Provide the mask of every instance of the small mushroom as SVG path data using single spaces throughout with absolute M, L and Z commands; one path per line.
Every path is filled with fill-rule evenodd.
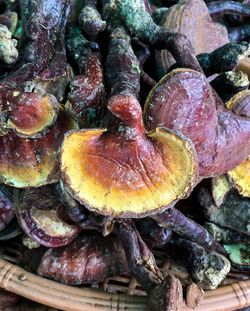
M 160 25 L 175 32 L 179 32 L 187 36 L 193 47 L 196 55 L 203 53 L 209 53 L 229 42 L 227 30 L 225 26 L 219 23 L 213 21 L 203 0 L 185 0 L 170 7 L 168 11 L 160 22 Z M 176 62 L 167 50 L 156 51 L 156 62 L 159 76 L 162 77 L 171 67 Z
M 3 136 L 0 136 L 0 179 L 2 183 L 19 188 L 32 187 L 36 187 L 59 181 L 59 171 L 57 159 L 57 153 L 65 132 L 76 127 L 74 122 L 62 112 L 58 115 L 58 119 L 54 126 L 50 128 L 48 132 L 42 137 L 33 139 L 29 138 L 21 138 L 15 135 L 11 132 Z
M 69 224 L 60 217 L 63 211 L 63 206 L 58 202 L 51 186 L 47 186 L 32 190 L 15 190 L 14 203 L 16 212 L 20 225 L 27 235 L 28 235 L 38 243 L 47 247 L 59 247 L 68 244 L 73 241 L 79 232 L 79 230 L 76 226 Z
M 208 177 L 222 175 L 235 167 L 247 158 L 250 152 L 250 119 L 241 117 L 233 113 L 225 108 L 223 103 L 218 96 L 211 88 L 204 75 L 198 72 L 188 69 L 176 69 L 167 74 L 152 90 L 147 99 L 144 109 L 144 118 L 147 130 L 152 130 L 159 126 L 165 126 L 173 130 L 177 130 L 191 139 L 197 151 L 199 164 L 199 174 L 203 177 Z
M 55 122 L 57 118 L 59 110 L 59 106 L 57 101 L 54 96 L 49 94 L 45 95 L 41 95 L 36 92 L 24 92 L 17 90 L 9 94 L 6 99 L 6 111 L 3 112 L 2 117 L 2 125 L 3 129 L 8 130 L 10 129 L 15 132 L 18 136 L 23 137 L 33 137 L 33 138 L 41 136 L 48 131 L 48 127 L 52 126 Z
M 45 277 L 70 285 L 78 285 L 86 283 L 102 282 L 110 277 L 128 273 L 128 267 L 124 251 L 117 237 L 111 236 L 104 238 L 100 235 L 94 232 L 91 233 L 79 235 L 74 242 L 66 246 L 55 249 L 50 249 L 45 252 L 41 258 L 36 272 L 41 276 Z

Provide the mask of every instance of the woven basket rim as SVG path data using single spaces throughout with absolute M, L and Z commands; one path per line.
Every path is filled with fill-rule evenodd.
M 130 296 L 123 294 L 113 294 L 98 290 L 87 288 L 78 288 L 58 283 L 41 277 L 26 271 L 18 266 L 0 258 L 0 287 L 4 289 L 29 299 L 45 305 L 63 310 L 72 311 L 103 311 L 108 310 L 125 311 L 138 311 L 145 310 L 146 297 Z M 205 297 L 200 306 L 195 309 L 197 311 L 225 311 L 234 310 L 250 306 L 250 280 L 237 282 L 214 290 L 205 292 Z M 192 310 L 183 305 L 178 311 L 188 311 Z

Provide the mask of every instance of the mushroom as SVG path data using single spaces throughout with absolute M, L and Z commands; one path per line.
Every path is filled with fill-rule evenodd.
M 86 129 L 68 132 L 65 136 L 61 149 L 60 158 L 62 177 L 63 182 L 70 194 L 87 208 L 100 214 L 116 217 L 142 217 L 163 209 L 189 194 L 196 181 L 196 156 L 190 141 L 178 133 L 161 127 L 149 132 L 145 131 L 142 121 L 142 112 L 138 100 L 140 72 L 137 59 L 130 45 L 130 39 L 125 29 L 121 27 L 111 27 L 111 36 L 107 61 L 107 77 L 111 90 L 111 96 L 107 104 L 110 113 L 110 123 L 107 129 Z M 116 67 L 110 66 L 111 62 Z
M 34 87 L 30 90 L 28 82 L 32 80 L 43 70 L 49 65 L 55 50 L 55 44 L 59 33 L 64 32 L 69 6 L 69 0 L 63 2 L 56 0 L 50 1 L 44 0 L 39 2 L 27 1 L 22 9 L 22 22 L 25 26 L 22 40 L 25 42 L 18 66 L 8 77 L 1 81 L 0 86 L 0 114 L 1 120 L 0 127 L 4 130 L 12 130 L 21 137 L 35 137 L 43 135 L 49 127 L 56 121 L 59 109 L 56 99 L 51 94 L 40 94 L 37 92 L 31 92 L 35 89 Z M 58 10 L 58 14 L 50 14 L 56 6 Z
M 199 175 L 202 177 L 218 176 L 227 172 L 235 167 L 247 158 L 250 153 L 250 144 L 246 143 L 250 140 L 250 119 L 238 116 L 225 108 L 223 103 L 215 92 L 211 88 L 205 77 L 202 73 L 194 71 L 190 69 L 177 69 L 172 71 L 161 79 L 159 83 L 153 88 L 148 97 L 144 109 L 144 118 L 147 130 L 152 130 L 159 126 L 165 126 L 173 130 L 177 130 L 191 139 L 197 151 L 199 164 Z
M 180 280 L 174 276 L 169 274 L 164 278 L 155 261 L 155 258 L 142 239 L 134 224 L 131 220 L 127 220 L 120 223 L 118 230 L 118 235 L 124 248 L 130 270 L 132 274 L 137 280 L 148 294 L 147 305 L 148 310 L 152 311 L 156 311 L 160 310 L 165 311 L 176 311 L 183 299 L 182 286 Z
M 54 126 L 50 128 L 48 132 L 42 137 L 33 139 L 29 138 L 21 138 L 10 132 L 0 137 L 0 181 L 5 184 L 19 188 L 32 187 L 36 187 L 59 181 L 59 170 L 57 158 L 57 153 L 64 135 L 64 133 L 71 129 L 76 127 L 74 122 L 62 112 L 58 115 L 58 119 Z
M 48 249 L 40 258 L 36 272 L 41 276 L 70 285 L 78 285 L 88 283 L 102 282 L 110 277 L 128 273 L 128 268 L 125 253 L 118 238 L 112 235 L 105 238 L 94 232 L 87 234 L 87 233 L 79 235 L 72 243 L 66 246 L 54 249 Z
M 209 12 L 203 0 L 185 0 L 170 7 L 167 12 L 160 21 L 159 25 L 173 31 L 182 33 L 190 40 L 196 55 L 203 53 L 209 53 L 229 42 L 227 31 L 226 27 L 219 23 L 213 21 L 209 14 Z M 175 62 L 168 50 L 156 51 L 156 60 L 158 73 L 161 78 L 168 71 Z
M 48 247 L 59 247 L 68 244 L 73 241 L 79 232 L 79 228 L 64 221 L 61 215 L 63 215 L 63 206 L 58 201 L 51 185 L 32 190 L 16 190 L 14 196 L 14 204 L 17 217 L 22 228 L 25 232 L 28 235 L 37 242 L 42 245 Z

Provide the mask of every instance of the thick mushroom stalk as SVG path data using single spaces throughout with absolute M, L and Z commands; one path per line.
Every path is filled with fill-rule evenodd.
M 158 214 L 153 217 L 160 227 L 165 228 L 171 230 L 181 236 L 198 244 L 202 246 L 208 250 L 216 251 L 219 253 L 225 253 L 222 247 L 205 228 L 200 225 L 180 212 L 180 211 L 173 207 L 168 209 L 164 212 L 162 214 Z
M 211 88 L 204 75 L 198 72 L 189 69 L 178 69 L 172 71 L 163 78 L 150 93 L 146 102 L 144 114 L 144 118 L 147 129 L 151 130 L 159 126 L 165 126 L 174 130 L 178 130 L 191 139 L 197 151 L 199 162 L 199 173 L 201 177 L 217 176 L 225 173 L 239 164 L 249 156 L 250 152 L 250 119 L 241 117 L 233 113 L 225 108 L 223 103 L 218 96 Z
M 156 311 L 160 310 L 165 311 L 176 311 L 183 298 L 182 293 L 182 286 L 179 280 L 171 275 L 166 276 L 164 279 L 162 274 L 156 264 L 154 256 L 143 241 L 133 222 L 122 222 L 119 227 L 118 233 L 125 251 L 129 267 L 132 273 L 148 294 L 148 302 L 147 306 L 149 311 Z
M 106 26 L 106 22 L 102 20 L 101 16 L 98 11 L 96 7 L 97 3 L 97 0 L 83 0 L 84 6 L 80 13 L 78 20 L 79 23 L 82 30 L 87 34 L 91 36 L 96 36 L 104 30 Z
M 105 3 L 104 10 L 108 11 L 112 14 L 120 16 L 120 19 L 124 21 L 124 23 L 131 33 L 133 33 L 142 41 L 161 49 L 163 48 L 168 49 L 180 66 L 202 71 L 196 58 L 194 50 L 186 36 L 180 33 L 176 33 L 155 24 L 152 18 L 146 9 L 143 1 L 139 0 L 118 0 L 114 1 L 108 1 Z

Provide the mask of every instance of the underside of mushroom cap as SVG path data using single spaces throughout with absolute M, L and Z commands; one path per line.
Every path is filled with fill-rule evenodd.
M 60 156 L 62 176 L 64 183 L 71 195 L 87 207 L 97 213 L 117 217 L 142 217 L 149 214 L 155 213 L 189 194 L 196 181 L 196 157 L 192 143 L 181 135 L 176 132 L 163 128 L 159 128 L 145 135 L 145 133 L 132 139 L 125 139 L 122 134 L 123 128 L 120 133 L 114 133 L 101 129 L 97 129 L 74 131 L 67 133 L 63 142 Z
M 75 125 L 73 121 L 61 112 L 56 123 L 43 137 L 34 139 L 29 138 L 21 138 L 10 132 L 5 135 L 0 137 L 0 179 L 2 183 L 19 188 L 37 187 L 58 181 L 59 179 L 59 169 L 57 161 L 57 153 L 65 132 L 75 127 Z

